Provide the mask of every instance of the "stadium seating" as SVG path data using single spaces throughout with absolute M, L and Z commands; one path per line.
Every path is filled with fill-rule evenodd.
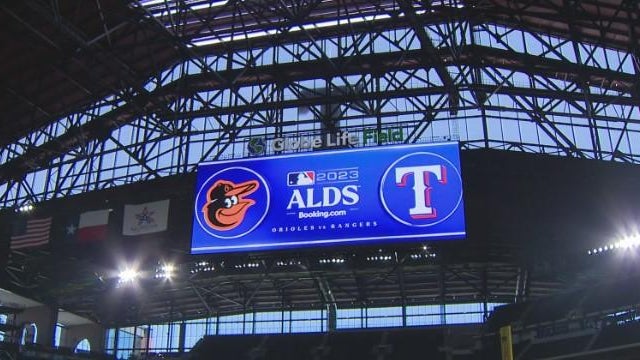
M 304 358 L 309 359 L 320 358 L 323 353 L 328 350 L 322 346 L 326 340 L 325 337 L 314 334 L 295 334 L 291 335 L 271 335 L 267 337 L 265 355 L 265 359 L 275 359 L 290 360 Z
M 567 337 L 552 340 L 550 339 L 546 341 L 532 344 L 523 356 L 526 354 L 526 359 L 536 359 L 555 356 L 559 354 L 569 354 L 584 351 L 593 335 L 581 335 L 583 336 Z
M 22 346 L 16 356 L 11 359 L 18 360 L 115 360 L 114 356 L 105 354 L 101 352 L 75 352 L 70 348 L 61 347 L 57 348 L 44 346 L 39 344 L 30 344 Z
M 440 353 L 438 347 L 443 343 L 441 333 L 439 332 L 420 330 L 402 330 L 400 331 L 393 331 L 389 332 L 388 340 L 392 347 L 392 351 L 389 357 L 384 359 L 389 359 L 400 360 L 413 358 L 417 355 L 431 359 L 445 359 L 444 355 Z
M 640 351 L 640 295 L 627 278 L 620 281 L 598 284 L 591 287 L 555 295 L 549 298 L 497 308 L 488 320 L 486 329 L 490 334 L 483 337 L 481 349 L 477 353 L 477 358 L 486 359 L 499 358 L 500 344 L 496 341 L 498 328 L 507 324 L 512 326 L 514 337 L 514 354 L 519 360 L 538 359 L 580 353 L 580 359 L 638 359 L 634 352 Z
M 593 345 L 592 349 L 598 349 L 626 345 L 640 342 L 640 322 L 635 322 L 620 324 L 614 324 L 604 327 Z
M 207 336 L 200 341 L 187 356 L 190 359 L 211 359 L 214 353 L 216 359 L 245 359 L 250 360 L 267 359 L 290 360 L 307 359 L 324 360 L 362 360 L 366 359 L 383 360 L 405 360 L 420 356 L 432 359 L 445 359 L 444 353 L 439 347 L 442 343 L 442 329 L 427 329 L 423 328 L 404 330 L 379 330 L 335 332 L 328 334 L 256 335 L 232 336 Z M 466 355 L 461 355 L 458 359 L 464 359 Z
M 407 360 L 420 358 L 461 360 L 482 359 L 498 359 L 500 355 L 500 344 L 495 333 L 478 340 L 477 346 L 462 348 L 451 348 L 446 346 L 451 328 L 428 328 L 370 330 L 362 331 L 341 331 L 329 333 L 266 335 L 206 336 L 185 357 L 192 360 L 206 359 L 261 360 L 273 359 L 282 360 L 306 359 L 317 360 Z M 529 337 L 515 329 L 513 349 L 514 356 L 520 360 L 538 359 L 580 353 L 589 358 L 634 359 L 623 355 L 639 348 L 634 346 L 640 337 L 640 321 L 622 324 L 612 324 L 603 328 L 589 328 L 575 331 L 573 325 L 560 326 L 567 331 L 555 334 L 531 331 Z M 600 350 L 605 354 L 622 353 L 621 357 L 596 357 Z
M 351 331 L 347 332 L 338 332 L 330 334 L 329 340 L 327 346 L 330 348 L 327 359 L 345 360 L 364 359 L 372 358 L 374 349 L 377 346 L 381 343 L 382 332 L 376 331 Z

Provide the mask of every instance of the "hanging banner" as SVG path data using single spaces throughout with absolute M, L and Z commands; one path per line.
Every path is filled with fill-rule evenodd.
M 375 147 L 334 151 L 312 152 L 272 157 L 223 161 L 202 164 L 198 167 L 192 239 L 192 254 L 287 249 L 304 247 L 365 244 L 415 241 L 461 239 L 465 236 L 463 197 L 458 143 L 431 144 Z
M 130 236 L 134 236 L 161 232 L 167 230 L 168 224 L 168 216 L 170 199 L 163 200 L 139 204 L 126 204 L 124 208 L 123 227 L 123 235 Z

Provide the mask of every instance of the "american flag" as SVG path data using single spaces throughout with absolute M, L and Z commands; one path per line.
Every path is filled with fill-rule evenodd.
M 35 218 L 26 220 L 26 222 L 23 220 L 18 223 L 14 229 L 13 235 L 11 236 L 10 247 L 11 250 L 15 250 L 32 247 L 35 247 L 48 244 L 50 237 L 50 230 L 52 221 L 51 217 L 37 219 Z

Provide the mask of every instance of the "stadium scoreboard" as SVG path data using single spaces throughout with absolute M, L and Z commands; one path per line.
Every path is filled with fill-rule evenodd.
M 453 143 L 391 146 L 302 153 L 270 157 L 221 161 L 199 164 L 197 175 L 191 250 L 193 254 L 290 249 L 308 247 L 368 244 L 415 241 L 460 239 L 465 236 L 464 207 L 458 143 Z

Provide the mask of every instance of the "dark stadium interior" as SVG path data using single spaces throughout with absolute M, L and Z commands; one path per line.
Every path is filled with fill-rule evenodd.
M 382 0 L 222 0 L 28 0 L 0 2 L 0 308 L 0 360 L 37 359 L 402 359 L 637 359 L 640 351 L 640 274 L 638 260 L 640 205 L 640 2 L 636 0 L 444 0 L 440 1 Z M 448 241 L 380 239 L 370 244 L 196 255 L 191 254 L 197 165 L 204 162 L 296 153 L 271 149 L 253 155 L 251 140 L 353 133 L 365 139 L 363 130 L 401 132 L 398 142 L 376 139 L 373 148 L 394 144 L 456 142 L 460 147 L 466 238 Z M 130 238 L 122 232 L 126 205 L 170 199 L 167 231 Z M 68 239 L 68 221 L 82 211 L 109 208 L 107 241 L 80 244 Z M 52 218 L 47 246 L 16 250 L 10 244 L 26 205 L 35 206 L 28 215 Z M 136 262 L 144 277 L 133 287 L 120 285 L 118 268 Z M 294 332 L 294 315 L 319 313 L 318 330 Z M 277 330 L 258 331 L 258 315 L 281 313 Z M 29 344 L 33 313 L 49 323 L 38 327 L 40 341 Z M 505 357 L 500 332 L 509 326 L 513 357 Z M 158 281 L 162 263 L 176 264 L 172 281 Z M 164 344 L 151 346 L 151 331 L 167 331 Z M 98 339 L 85 353 L 75 351 L 81 338 Z M 234 316 L 242 319 L 229 321 L 233 336 L 219 329 Z M 401 325 L 374 325 L 392 318 Z M 481 310 L 458 310 L 469 304 Z

